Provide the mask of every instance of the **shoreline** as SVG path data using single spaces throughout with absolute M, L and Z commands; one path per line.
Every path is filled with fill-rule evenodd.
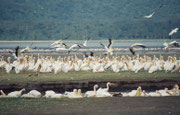
M 18 42 L 23 43 L 21 42 L 29 43 L 33 42 L 36 43 L 45 42 L 43 43 L 54 42 L 58 40 L 34 40 L 24 41 L 26 40 L 21 41 L 15 40 L 17 41 L 9 41 L 5 40 L 5 41 L 0 40 L 0 43 L 7 43 L 5 42 L 12 43 L 16 43 Z M 121 40 L 112 40 L 115 41 L 122 41 L 126 42 L 133 41 L 166 41 L 170 39 L 123 39 Z M 64 40 L 67 42 L 72 42 L 77 41 L 81 42 L 83 40 Z M 102 41 L 106 41 L 109 39 L 105 40 L 90 40 L 88 41 L 95 42 Z M 180 39 L 172 39 L 175 40 L 180 40 Z M 83 41 L 86 40 L 85 38 Z

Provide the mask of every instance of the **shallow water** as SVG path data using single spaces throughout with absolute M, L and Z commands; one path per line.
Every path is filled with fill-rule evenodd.
M 164 41 L 114 41 L 113 46 L 113 48 L 127 48 L 131 45 L 135 43 L 141 43 L 145 45 L 149 48 L 160 48 L 164 47 L 163 45 Z M 27 46 L 31 44 L 31 42 L 0 42 L 0 49 L 12 49 L 16 47 L 16 46 L 20 46 L 20 48 L 26 47 Z M 104 44 L 104 45 L 108 45 L 108 40 L 104 40 L 102 41 L 88 41 L 88 46 L 84 48 L 86 49 L 93 48 L 103 48 L 100 44 L 100 42 Z M 51 41 L 49 42 L 33 42 L 32 46 L 30 47 L 35 47 L 41 49 L 53 49 L 48 46 L 52 43 L 54 42 Z M 69 41 L 67 42 L 68 43 L 64 42 L 69 46 L 75 43 L 80 43 L 80 44 L 84 42 L 85 41 L 80 42 L 82 41 Z M 180 40 L 175 40 L 178 42 L 180 42 Z M 171 41 L 166 41 L 169 42 Z

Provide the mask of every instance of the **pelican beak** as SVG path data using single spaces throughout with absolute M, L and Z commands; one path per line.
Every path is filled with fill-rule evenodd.
M 112 86 L 117 86 L 117 84 L 113 83 L 108 84 Z

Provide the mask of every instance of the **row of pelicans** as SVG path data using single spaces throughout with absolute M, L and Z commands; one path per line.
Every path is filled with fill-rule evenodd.
M 139 96 L 148 97 L 167 96 L 180 96 L 180 92 L 178 84 L 175 84 L 173 88 L 173 89 L 168 90 L 168 88 L 163 89 L 159 90 L 157 90 L 154 92 L 147 92 L 144 90 L 139 86 L 137 89 L 138 90 L 133 90 L 129 92 L 125 92 L 115 93 L 109 92 L 109 86 L 115 84 L 108 82 L 107 84 L 107 88 L 102 88 L 96 89 L 98 88 L 98 84 L 94 85 L 94 90 L 90 91 L 87 91 L 84 93 L 81 92 L 81 89 L 74 89 L 73 92 L 67 92 L 67 90 L 64 94 L 60 93 L 57 93 L 52 90 L 48 90 L 44 92 L 46 93 L 43 95 L 38 91 L 36 90 L 32 90 L 26 94 L 22 94 L 24 93 L 22 92 L 26 90 L 24 88 L 18 91 L 14 91 L 7 94 L 7 96 L 1 89 L 0 92 L 1 93 L 0 97 L 16 97 L 33 98 L 39 98 L 43 97 L 48 98 L 66 98 L 75 98 L 92 97 L 112 97 L 117 96 L 128 97 L 132 97 Z
M 47 57 L 41 56 L 36 57 L 30 56 L 25 55 L 24 57 L 14 61 L 11 61 L 11 56 L 6 59 L 4 59 L 3 55 L 0 59 L 0 67 L 8 73 L 12 72 L 14 70 L 16 74 L 27 71 L 42 72 L 54 72 L 54 74 L 57 74 L 61 72 L 65 72 L 66 73 L 70 71 L 87 71 L 100 72 L 104 72 L 108 70 L 112 70 L 113 72 L 128 71 L 133 71 L 137 74 L 140 70 L 144 70 L 148 72 L 148 73 L 152 73 L 158 71 L 165 70 L 165 72 L 180 72 L 180 60 L 179 58 L 178 60 L 176 56 L 169 56 L 167 60 L 164 60 L 164 58 L 161 54 L 158 59 L 154 54 L 154 57 L 152 58 L 148 56 L 145 55 L 142 57 L 138 55 L 132 57 L 128 56 L 124 56 L 118 57 L 120 56 L 112 57 L 102 57 L 93 56 L 85 57 L 82 59 L 78 58 L 75 54 L 75 56 L 60 57 L 60 56 L 56 59 L 52 57 L 48 56 Z

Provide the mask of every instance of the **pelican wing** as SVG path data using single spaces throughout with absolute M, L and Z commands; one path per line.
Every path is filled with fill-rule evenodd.
M 18 57 L 19 51 L 19 47 L 18 45 L 15 49 L 15 53 L 16 57 Z
M 65 40 L 69 38 L 67 37 L 64 38 L 59 40 L 58 40 L 52 43 L 50 46 L 57 44 L 62 44 L 62 40 Z
M 130 48 L 133 48 L 137 46 L 144 48 L 146 48 L 146 46 L 142 44 L 136 43 L 132 45 L 131 44 Z
M 158 12 L 164 5 L 164 1 L 163 3 L 153 12 Z
M 175 42 L 174 45 L 176 47 L 180 47 L 180 46 L 178 42 Z
M 134 48 L 129 48 L 130 52 L 134 55 L 135 55 L 135 53 L 133 49 Z
M 94 54 L 91 50 L 90 55 L 92 58 L 94 55 Z
M 65 47 L 63 48 L 68 48 L 68 46 L 64 43 L 61 44 Z
M 87 46 L 87 42 L 90 38 L 89 36 L 88 39 L 81 45 L 86 46 Z
M 86 58 L 89 57 L 86 52 L 83 52 L 83 53 Z
M 101 46 L 105 47 L 105 45 L 101 43 L 100 44 Z
M 140 45 L 135 45 L 143 48 L 147 48 L 146 47 L 145 45 L 139 44 Z
M 112 47 L 112 41 L 113 40 L 109 39 L 109 43 L 107 47 L 109 48 Z

